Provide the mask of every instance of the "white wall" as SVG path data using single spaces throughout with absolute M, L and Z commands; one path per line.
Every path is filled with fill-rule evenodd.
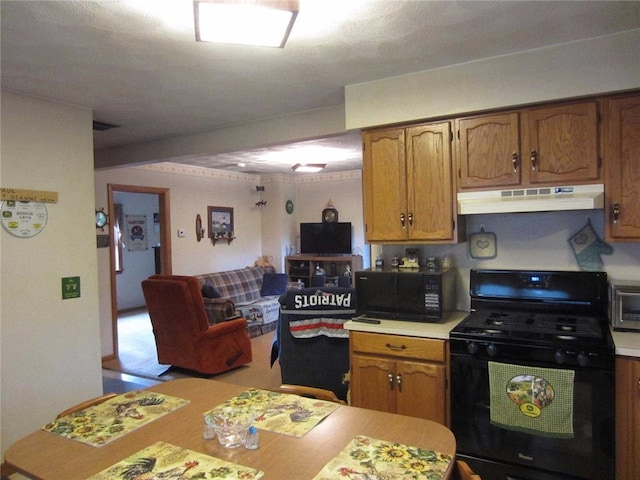
M 495 233 L 497 238 L 497 256 L 493 259 L 473 259 L 470 255 L 468 242 L 452 245 L 444 245 L 414 246 L 419 249 L 421 261 L 428 256 L 442 257 L 446 255 L 454 256 L 457 266 L 457 275 L 458 309 L 469 311 L 469 272 L 471 268 L 504 269 L 565 270 L 576 271 L 581 270 L 568 240 L 585 226 L 589 219 L 599 238 L 604 239 L 604 210 L 578 211 L 512 214 L 473 215 L 466 217 L 468 234 L 479 232 L 484 227 L 485 231 Z M 611 279 L 640 280 L 640 243 L 611 243 L 613 254 L 601 256 L 604 265 L 603 269 Z M 379 246 L 374 250 L 381 251 L 387 265 L 395 254 L 403 255 L 405 247 L 387 245 Z
M 640 29 L 628 32 L 564 44 L 457 65 L 364 83 L 347 86 L 345 90 L 346 129 L 362 128 L 430 118 L 451 116 L 496 108 L 632 89 L 640 87 L 640 69 L 638 61 L 638 47 L 640 43 Z
M 0 308 L 1 350 L 0 356 L 1 442 L 0 446 L 2 453 L 15 441 L 53 419 L 58 412 L 78 402 L 102 393 L 99 339 L 96 241 L 94 219 L 94 190 L 92 116 L 90 110 L 15 95 L 3 92 L 0 173 L 1 187 L 41 190 L 58 192 L 58 203 L 47 204 L 48 222 L 44 230 L 34 237 L 25 239 L 15 237 L 0 228 L 1 304 Z M 62 300 L 61 278 L 79 275 L 81 283 L 81 298 Z
M 363 260 L 365 265 L 369 265 L 369 248 L 365 243 L 363 211 L 362 178 L 361 171 L 352 171 L 339 174 L 316 175 L 300 178 L 296 184 L 298 205 L 297 222 L 320 222 L 322 211 L 330 200 L 339 213 L 339 222 L 352 222 L 352 236 L 353 250 L 364 256 Z M 299 239 L 296 238 L 295 246 L 299 247 Z M 298 225 L 296 225 L 296 236 L 298 233 Z

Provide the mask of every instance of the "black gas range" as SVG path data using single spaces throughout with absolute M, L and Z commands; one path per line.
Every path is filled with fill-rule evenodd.
M 451 361 L 452 430 L 456 436 L 459 452 L 483 478 L 520 480 L 609 479 L 614 477 L 614 379 L 615 351 L 608 324 L 608 282 L 605 272 L 532 271 L 518 270 L 471 270 L 470 275 L 471 312 L 450 334 Z M 505 365 L 525 371 L 538 368 L 570 373 L 573 377 L 572 432 L 568 438 L 550 438 L 543 433 L 535 434 L 502 428 L 491 421 L 491 398 L 489 372 L 491 363 Z

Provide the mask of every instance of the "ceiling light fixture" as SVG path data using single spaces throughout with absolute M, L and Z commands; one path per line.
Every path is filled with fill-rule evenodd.
M 299 10 L 299 0 L 194 0 L 194 10 L 196 41 L 225 43 L 283 48 L 287 40 Z
M 326 166 L 326 164 L 297 164 L 292 167 L 293 172 L 304 173 L 317 173 L 323 170 Z

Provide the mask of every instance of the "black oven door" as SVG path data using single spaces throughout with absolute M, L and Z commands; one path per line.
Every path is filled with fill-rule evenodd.
M 573 416 L 574 437 L 569 439 L 552 438 L 509 430 L 492 425 L 490 419 L 488 360 L 467 355 L 451 353 L 451 421 L 457 444 L 457 450 L 483 478 L 494 479 L 526 480 L 580 478 L 598 480 L 610 480 L 614 478 L 614 417 L 614 371 L 581 368 L 575 371 Z M 510 363 L 541 367 L 558 368 L 558 365 L 543 365 L 519 360 Z

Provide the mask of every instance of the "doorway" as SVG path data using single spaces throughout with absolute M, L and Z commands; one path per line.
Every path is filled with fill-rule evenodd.
M 170 202 L 169 189 L 126 185 L 108 184 L 108 208 L 111 213 L 115 211 L 114 198 L 118 192 L 158 195 L 158 224 L 160 244 L 158 259 L 158 271 L 162 274 L 172 274 L 171 251 L 170 218 Z M 118 241 L 115 237 L 113 228 L 110 228 L 110 262 L 111 296 L 112 327 L 113 349 L 115 358 L 119 358 L 118 323 L 118 310 L 117 279 L 117 251 Z

